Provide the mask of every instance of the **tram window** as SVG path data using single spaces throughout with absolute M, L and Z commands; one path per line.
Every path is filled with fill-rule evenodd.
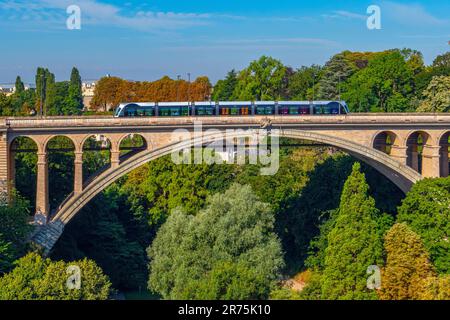
M 300 106 L 299 109 L 299 114 L 303 114 L 302 115 L 306 114 L 310 114 L 310 107 L 308 106 Z
M 187 107 L 182 107 L 181 114 L 183 116 L 188 116 L 189 114 L 189 108 Z
M 166 108 L 161 108 L 160 111 L 160 115 L 163 116 L 169 116 L 170 114 L 170 110 Z
M 126 108 L 125 115 L 129 117 L 132 117 L 136 115 L 136 109 L 131 107 L 127 107 L 129 108 Z
M 323 109 L 323 114 L 331 114 L 331 108 L 328 106 L 324 106 Z
M 256 110 L 256 114 L 259 115 L 264 115 L 266 112 L 265 107 L 257 107 Z
M 314 114 L 321 114 L 325 113 L 323 111 L 323 107 L 319 105 L 315 105 L 314 108 Z
M 281 107 L 280 110 L 280 114 L 285 115 L 289 114 L 289 110 L 288 107 Z
M 201 107 L 195 107 L 195 115 L 199 115 L 200 116 L 205 115 L 205 109 Z
M 249 109 L 248 107 L 244 107 L 242 108 L 241 109 L 241 115 L 248 115 L 249 113 Z
M 145 108 L 144 111 L 146 116 L 154 116 L 154 110 L 151 106 L 150 108 Z
M 180 108 L 170 108 L 170 115 L 173 116 L 180 116 Z
M 300 112 L 297 110 L 299 110 L 298 106 L 291 106 L 293 107 L 289 107 L 289 114 L 292 115 L 296 115 Z
M 325 107 L 329 108 L 330 112 L 330 114 L 339 114 L 339 108 L 342 106 L 338 103 L 336 102 L 332 102 L 330 103 Z

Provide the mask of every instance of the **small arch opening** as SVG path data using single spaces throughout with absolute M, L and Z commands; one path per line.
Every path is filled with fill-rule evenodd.
M 443 177 L 448 177 L 450 174 L 449 148 L 450 146 L 450 131 L 449 131 L 442 136 L 439 142 L 440 147 L 440 176 Z
M 14 138 L 10 145 L 11 177 L 10 185 L 12 189 L 16 189 L 19 194 L 30 202 L 30 212 L 35 213 L 37 176 L 37 157 L 38 147 L 36 142 L 31 138 L 24 136 Z
M 142 135 L 138 134 L 129 134 L 122 139 L 119 146 L 120 153 L 120 157 L 121 161 L 125 160 L 143 151 L 148 149 L 148 145 L 146 140 Z
M 69 138 L 65 136 L 56 136 L 47 141 L 46 150 L 48 157 L 48 171 L 49 193 L 49 198 L 50 212 L 52 213 L 64 199 L 73 192 L 74 172 L 75 146 L 74 142 Z M 71 181 L 71 183 L 67 183 L 67 181 Z
M 422 174 L 423 170 L 423 154 L 425 146 L 427 145 L 430 139 L 430 135 L 427 133 L 422 131 L 418 131 L 411 134 L 408 138 L 406 143 L 407 145 L 407 165 L 409 166 L 421 174 Z
M 396 134 L 392 132 L 388 131 L 384 131 L 386 132 L 380 132 L 375 138 L 373 143 L 373 147 L 377 150 L 381 151 L 389 155 L 391 155 L 393 147 L 398 145 L 397 143 L 398 139 Z
M 88 137 L 83 144 L 83 183 L 85 183 L 98 173 L 107 169 L 111 166 L 111 142 L 106 136 L 102 135 L 93 135 Z

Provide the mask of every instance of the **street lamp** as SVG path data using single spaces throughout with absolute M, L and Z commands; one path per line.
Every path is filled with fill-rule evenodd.
M 313 70 L 313 82 L 312 93 L 313 91 L 312 101 L 314 101 L 315 97 L 315 73 Z
M 190 92 L 191 77 L 191 73 L 187 73 L 188 77 L 188 99 L 189 103 L 191 101 Z
M 179 102 L 179 84 L 181 77 L 180 75 L 177 75 L 177 90 L 176 88 L 177 92 L 177 102 Z

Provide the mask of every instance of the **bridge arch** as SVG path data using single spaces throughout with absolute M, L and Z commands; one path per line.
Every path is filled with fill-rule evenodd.
M 106 135 L 99 134 L 97 135 L 89 135 L 85 137 L 82 141 L 81 148 L 82 153 L 83 177 L 83 183 L 93 175 L 100 170 L 104 170 L 107 168 L 111 167 L 111 155 L 112 145 L 111 138 Z M 88 163 L 88 159 L 92 168 L 88 167 Z
M 136 154 L 146 150 L 152 149 L 152 146 L 148 138 L 141 134 L 135 133 L 130 134 L 126 134 L 119 138 L 117 145 L 119 151 L 122 159 L 127 159 Z
M 223 139 L 223 133 L 206 133 L 202 137 L 196 138 L 190 137 L 178 142 L 172 143 L 157 149 L 144 151 L 137 154 L 123 162 L 118 167 L 109 169 L 101 174 L 80 193 L 72 196 L 51 219 L 51 223 L 59 223 L 66 224 L 92 199 L 103 190 L 123 176 L 146 163 L 166 155 L 189 148 L 196 145 L 206 144 Z M 322 143 L 336 147 L 344 151 L 369 164 L 396 184 L 402 191 L 407 192 L 413 184 L 423 178 L 420 174 L 405 165 L 400 163 L 385 153 L 381 151 L 352 142 L 339 137 L 293 129 L 291 130 L 280 130 L 280 137 L 312 141 Z M 238 132 L 233 135 L 227 135 L 227 138 L 243 138 L 248 136 L 248 133 Z
M 448 177 L 450 172 L 449 152 L 450 140 L 450 131 L 447 131 L 442 134 L 439 138 L 440 156 L 440 176 L 444 177 Z
M 374 135 L 371 145 L 377 150 L 378 150 L 390 155 L 391 153 L 392 147 L 399 147 L 402 143 L 399 136 L 394 132 L 392 131 L 380 131 Z
M 35 144 L 38 149 L 38 151 L 40 151 L 40 147 L 42 144 L 36 139 L 31 135 L 16 135 L 18 136 L 14 136 L 9 142 L 9 147 L 10 151 L 13 147 L 13 144 L 18 141 L 17 140 L 22 138 L 23 139 L 31 140 Z
M 41 144 L 31 136 L 23 135 L 18 135 L 11 139 L 8 146 L 9 153 L 8 168 L 8 191 L 16 190 L 20 192 L 20 194 L 31 200 L 33 206 L 32 211 L 34 208 L 37 186 L 36 171 L 38 160 L 38 153 L 40 152 Z M 23 169 L 17 166 L 18 162 L 16 161 L 17 157 L 28 157 L 27 163 L 31 171 L 31 185 L 23 181 L 19 178 Z M 28 155 L 23 154 L 28 152 Z
M 79 145 L 80 144 L 69 135 L 59 134 L 56 135 L 51 135 L 47 137 L 46 138 L 43 142 L 43 151 L 48 151 L 48 147 L 50 142 L 56 138 L 62 138 L 66 139 L 71 142 L 74 148 L 75 151 Z

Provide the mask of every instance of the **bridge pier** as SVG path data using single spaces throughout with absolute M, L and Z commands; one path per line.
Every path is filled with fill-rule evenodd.
M 47 152 L 40 152 L 36 155 L 38 156 L 37 167 L 37 179 L 36 202 L 36 211 L 35 222 L 42 225 L 47 223 L 49 212 L 49 196 L 48 173 L 48 156 Z
M 8 140 L 6 130 L 0 133 L 0 201 L 7 201 L 9 197 L 9 176 L 10 178 L 9 171 L 10 166 L 9 163 L 9 155 Z
M 440 153 L 441 161 L 441 177 L 448 177 L 450 173 L 449 166 L 449 145 L 447 144 L 443 144 L 441 147 Z
M 76 151 L 75 153 L 74 168 L 74 194 L 80 194 L 83 190 L 83 152 L 81 151 Z
M 111 167 L 114 168 L 118 168 L 120 164 L 120 150 L 111 150 Z
M 10 194 L 15 188 L 15 176 L 16 172 L 15 165 L 15 159 L 16 153 L 12 151 L 11 150 L 9 155 L 8 170 L 8 194 Z
M 425 145 L 423 149 L 422 160 L 422 175 L 427 178 L 440 178 L 440 155 L 441 157 L 440 151 L 441 147 L 433 145 Z
M 407 147 L 403 147 L 395 145 L 392 145 L 391 147 L 391 151 L 390 156 L 395 159 L 399 162 L 404 165 L 407 165 Z

